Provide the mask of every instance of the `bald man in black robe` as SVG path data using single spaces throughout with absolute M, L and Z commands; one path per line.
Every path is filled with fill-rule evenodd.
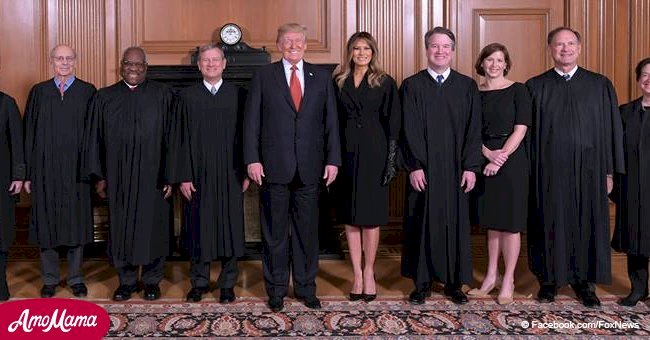
M 68 273 L 66 281 L 74 296 L 83 297 L 88 294 L 81 269 L 84 245 L 93 241 L 93 224 L 91 202 L 92 188 L 88 183 L 81 181 L 79 162 L 85 124 L 89 103 L 96 90 L 95 86 L 76 77 L 75 72 L 77 54 L 70 46 L 60 45 L 51 50 L 50 60 L 54 73 L 53 78 L 37 84 L 31 89 L 25 112 L 25 155 L 27 167 L 27 179 L 25 189 L 31 196 L 32 206 L 29 233 L 30 240 L 41 248 L 41 262 L 43 285 L 40 297 L 53 297 L 60 280 L 59 267 L 59 250 L 67 252 Z
M 111 86 L 99 90 L 91 105 L 89 122 L 86 135 L 86 148 L 84 155 L 85 173 L 88 178 L 98 180 L 97 190 L 102 196 L 107 187 L 110 215 L 109 254 L 118 273 L 120 284 L 113 296 L 114 301 L 128 300 L 133 292 L 138 291 L 138 267 L 142 266 L 142 280 L 144 284 L 144 299 L 155 300 L 161 297 L 159 284 L 163 277 L 165 256 L 169 255 L 172 212 L 170 199 L 171 189 L 168 178 L 174 162 L 167 154 L 170 147 L 169 134 L 175 117 L 172 112 L 173 93 L 170 88 L 160 83 L 146 80 L 147 65 L 145 52 L 139 47 L 130 47 L 124 53 L 121 63 L 122 80 Z

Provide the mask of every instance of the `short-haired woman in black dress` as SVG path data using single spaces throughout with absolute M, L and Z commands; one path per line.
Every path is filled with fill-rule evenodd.
M 650 122 L 648 118 L 650 114 L 650 58 L 645 58 L 639 62 L 636 68 L 636 77 L 638 86 L 643 96 L 620 107 L 624 133 L 624 151 L 626 167 L 626 175 L 617 175 L 613 192 L 609 195 L 617 205 L 615 230 L 612 241 L 612 247 L 616 250 L 627 254 L 628 275 L 631 282 L 631 291 L 629 295 L 617 302 L 624 306 L 634 306 L 640 301 L 648 298 L 648 266 L 650 254 L 650 202 Z
M 499 304 L 508 304 L 513 301 L 514 285 L 514 273 L 520 250 L 520 232 L 525 230 L 527 223 L 529 168 L 526 148 L 523 142 L 532 118 L 532 106 L 530 97 L 524 84 L 511 81 L 505 77 L 511 68 L 511 64 L 507 48 L 503 44 L 493 43 L 483 48 L 475 65 L 476 72 L 486 78 L 480 85 L 483 115 L 482 131 L 483 139 L 482 153 L 485 159 L 483 175 L 477 183 L 476 200 L 478 224 L 487 229 L 488 257 L 488 269 L 480 289 L 472 289 L 467 294 L 471 296 L 487 296 L 499 283 L 498 266 L 499 254 L 503 254 L 505 269 L 502 285 L 497 300 Z

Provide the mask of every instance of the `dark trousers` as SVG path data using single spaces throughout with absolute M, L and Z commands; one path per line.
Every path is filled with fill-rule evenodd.
M 635 293 L 639 294 L 643 296 L 648 296 L 648 272 L 649 258 L 645 256 L 627 254 L 627 268 L 628 274 L 631 284 L 631 293 Z
M 58 285 L 60 281 L 59 260 L 59 252 L 57 248 L 42 248 L 40 255 L 42 275 L 44 285 Z M 83 258 L 83 245 L 77 246 L 62 246 L 58 248 L 68 249 L 67 250 L 68 273 L 66 281 L 69 287 L 75 284 L 83 283 L 83 275 L 81 271 L 81 267 Z
M 6 282 L 6 275 L 8 256 L 8 252 L 2 251 L 0 251 L 0 283 L 2 282 Z
M 199 259 L 192 259 L 190 265 L 190 277 L 192 288 L 208 288 L 210 279 L 210 261 L 202 261 Z M 221 270 L 217 282 L 218 288 L 233 288 L 235 285 L 237 280 L 238 272 L 237 257 L 225 257 L 221 259 Z
M 0 300 L 3 301 L 9 299 L 9 294 L 6 275 L 7 265 L 8 253 L 0 250 Z
M 165 257 L 159 257 L 147 264 L 142 266 L 142 282 L 146 285 L 158 285 L 164 276 L 164 271 Z M 122 261 L 118 261 L 114 260 L 113 262 L 118 274 L 120 285 L 127 285 L 131 286 L 137 284 L 139 266 Z
M 596 288 L 595 284 L 591 282 L 578 280 L 576 279 L 571 282 L 570 285 L 576 294 L 577 295 L 581 295 L 581 293 L 587 291 L 595 293 Z M 556 283 L 552 282 L 544 282 L 538 278 L 538 281 L 540 285 L 540 288 L 552 289 L 554 295 L 557 295 L 557 291 L 559 287 L 558 287 Z
M 265 284 L 268 296 L 275 297 L 283 297 L 288 294 L 289 272 L 291 266 L 295 294 L 302 296 L 311 296 L 316 294 L 315 280 L 318 272 L 318 251 L 319 247 L 318 238 L 318 206 L 319 184 L 303 184 L 297 173 L 292 182 L 288 184 L 281 184 L 267 183 L 263 185 L 260 195 L 262 206 L 261 228 L 263 239 L 263 257 L 262 261 Z

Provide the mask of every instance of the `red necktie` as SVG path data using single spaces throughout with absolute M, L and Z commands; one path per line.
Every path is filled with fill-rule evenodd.
M 294 64 L 291 68 L 292 71 L 290 79 L 290 91 L 291 95 L 296 111 L 300 111 L 300 107 L 301 103 L 302 95 L 301 85 L 296 73 L 297 68 Z
M 61 81 L 59 87 L 61 97 L 65 96 L 64 95 L 65 82 L 63 81 Z

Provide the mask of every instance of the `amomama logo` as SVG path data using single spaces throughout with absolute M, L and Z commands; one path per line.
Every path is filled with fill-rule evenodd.
M 32 299 L 12 301 L 0 304 L 0 339 L 19 339 L 23 340 L 34 339 L 100 339 L 107 334 L 110 324 L 110 320 L 106 310 L 95 304 L 81 300 L 51 298 L 53 299 Z

